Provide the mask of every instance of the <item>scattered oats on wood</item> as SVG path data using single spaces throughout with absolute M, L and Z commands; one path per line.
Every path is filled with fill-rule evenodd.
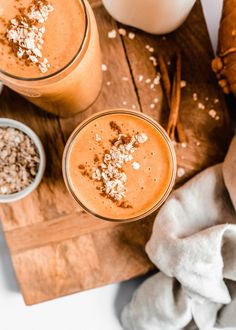
M 31 184 L 34 180 L 37 174 L 39 166 L 40 161 L 39 154 L 37 148 L 34 143 L 29 136 L 22 132 L 17 129 L 9 127 L 0 127 L 0 195 L 8 195 L 19 192 L 24 189 Z
M 199 102 L 198 104 L 198 108 L 204 110 L 205 109 L 205 105 L 203 103 Z
M 179 177 L 183 177 L 185 174 L 186 173 L 184 168 L 180 167 L 177 169 L 177 176 Z
M 215 104 L 219 103 L 219 99 L 217 98 L 215 98 L 214 101 Z
M 186 87 L 187 84 L 185 80 L 182 80 L 180 84 L 181 89 L 182 88 Z
M 119 28 L 118 31 L 120 35 L 125 36 L 126 34 L 126 30 L 123 28 Z
M 123 82 L 124 81 L 128 81 L 129 79 L 130 78 L 123 76 L 125 77 L 122 77 Z
M 151 84 L 150 85 L 150 89 L 154 89 L 155 88 L 155 84 L 153 83 Z
M 111 81 L 107 81 L 106 84 L 108 86 L 112 85 L 111 84 Z
M 133 110 L 137 108 L 136 107 L 135 105 L 132 105 L 132 108 Z
M 160 102 L 159 101 L 159 99 L 158 98 L 154 98 L 153 102 L 156 103 Z
M 154 48 L 147 44 L 146 46 L 145 44 L 145 48 L 151 53 L 155 52 L 154 51 Z
M 142 76 L 144 75 L 139 75 L 138 77 L 138 81 L 141 82 L 142 82 L 144 77 Z
M 123 105 L 127 105 L 127 101 L 123 101 L 122 103 Z
M 151 103 L 150 106 L 151 109 L 154 109 L 155 108 L 155 104 L 153 103 Z
M 135 33 L 131 32 L 128 33 L 128 38 L 132 40 L 135 38 Z
M 114 29 L 108 32 L 108 37 L 109 39 L 113 39 L 116 38 L 117 34 L 116 30 Z
M 193 93 L 193 100 L 196 101 L 198 100 L 198 96 L 197 93 Z
M 214 118 L 215 120 L 217 113 L 214 109 L 210 109 L 208 113 L 210 117 Z
M 101 67 L 103 72 L 107 71 L 107 65 L 106 64 L 102 64 Z
M 157 61 L 156 57 L 152 56 L 150 56 L 149 59 L 152 63 L 155 68 L 157 65 Z
M 158 72 L 156 76 L 153 80 L 153 82 L 155 85 L 159 85 L 160 83 L 161 74 Z

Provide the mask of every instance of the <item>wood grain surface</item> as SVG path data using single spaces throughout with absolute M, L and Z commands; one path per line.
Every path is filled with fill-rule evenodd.
M 161 52 L 169 63 L 170 70 L 173 74 L 173 56 L 176 49 L 180 49 L 183 57 L 182 77 L 188 84 L 182 89 L 181 116 L 189 142 L 187 146 L 176 145 L 176 149 L 179 167 L 185 169 L 185 174 L 177 179 L 177 185 L 181 184 L 207 166 L 222 161 L 228 146 L 232 133 L 224 100 L 210 67 L 210 63 L 213 55 L 200 3 L 198 0 L 186 23 L 176 31 L 164 37 L 150 35 L 132 28 L 121 26 L 110 17 L 99 1 L 90 1 L 95 13 L 99 30 L 104 63 L 109 68 L 104 74 L 103 88 L 97 100 L 90 108 L 72 118 L 60 119 L 42 111 L 5 87 L 0 99 L 0 108 L 1 116 L 17 119 L 32 127 L 41 138 L 46 150 L 47 158 L 47 167 L 43 181 L 36 191 L 21 201 L 0 206 L 0 217 L 21 291 L 27 304 L 34 304 L 61 296 L 115 282 L 126 280 L 148 272 L 154 268 L 145 253 L 144 246 L 150 236 L 155 215 L 134 223 L 116 224 L 102 221 L 94 218 L 83 211 L 67 193 L 61 174 L 61 160 L 65 142 L 76 125 L 93 113 L 110 108 L 132 108 L 149 114 L 165 127 L 167 119 L 167 106 L 160 83 L 152 90 L 146 80 L 155 78 L 159 67 L 154 67 L 149 57 Z M 109 39 L 107 35 L 109 31 L 121 27 L 136 34 L 134 39 L 119 35 L 114 39 Z M 213 119 L 208 113 L 214 107 L 220 120 Z M 152 54 L 146 49 L 146 44 L 156 49 Z M 199 109 L 198 103 L 204 104 L 206 109 Z M 198 100 L 193 100 L 193 93 L 197 93 Z M 154 103 L 154 98 L 158 98 L 158 103 Z

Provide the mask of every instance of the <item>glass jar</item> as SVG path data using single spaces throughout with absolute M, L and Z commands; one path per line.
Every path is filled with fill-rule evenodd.
M 115 19 L 124 24 L 130 25 L 143 30 L 150 33 L 157 34 L 163 34 L 171 32 L 179 27 L 184 21 L 187 17 L 195 2 L 195 0 L 126 0 L 102 0 L 104 5 L 107 10 Z
M 68 190 L 72 196 L 80 205 L 84 210 L 100 219 L 119 222 L 127 222 L 141 219 L 149 215 L 159 208 L 165 201 L 172 189 L 175 182 L 176 172 L 176 158 L 175 151 L 169 138 L 165 130 L 155 121 L 150 117 L 145 114 L 127 109 L 116 109 L 103 111 L 92 116 L 80 124 L 72 133 L 66 145 L 64 152 L 62 166 L 64 180 Z M 112 148 L 111 141 L 114 140 L 114 130 L 110 129 L 110 123 L 116 123 L 114 127 L 118 125 L 123 129 L 125 134 L 144 131 L 148 138 L 147 142 L 142 144 L 133 154 L 133 163 L 124 164 L 125 172 L 127 179 L 127 198 L 130 204 L 127 208 L 119 205 L 101 192 L 102 182 L 94 180 L 91 171 L 97 165 L 100 169 L 104 160 L 101 155 L 105 152 L 109 154 L 109 148 Z M 100 163 L 95 163 L 100 158 Z
M 43 76 L 35 78 L 25 78 L 14 76 L 6 72 L 0 71 L 0 80 L 8 87 L 22 95 L 28 100 L 43 109 L 51 113 L 64 117 L 68 117 L 86 109 L 90 105 L 94 102 L 101 88 L 102 81 L 101 62 L 101 55 L 96 21 L 92 10 L 89 4 L 86 0 L 78 0 L 82 8 L 85 19 L 85 23 L 83 39 L 81 45 L 78 45 L 78 51 L 68 64 L 64 67 L 60 68 L 58 71 L 47 76 Z

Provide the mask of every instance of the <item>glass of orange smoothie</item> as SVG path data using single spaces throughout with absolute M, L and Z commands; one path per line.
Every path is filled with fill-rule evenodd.
M 70 116 L 87 108 L 96 98 L 100 90 L 102 81 L 101 58 L 98 33 L 95 18 L 91 8 L 87 0 L 0 0 L 0 81 L 32 102 L 43 109 L 57 115 L 64 117 Z
M 84 210 L 101 219 L 122 222 L 134 221 L 145 217 L 158 209 L 167 198 L 175 183 L 176 169 L 176 158 L 174 148 L 165 130 L 155 121 L 145 114 L 125 109 L 104 111 L 92 116 L 79 125 L 71 135 L 66 145 L 63 157 L 63 174 L 66 185 L 71 194 Z

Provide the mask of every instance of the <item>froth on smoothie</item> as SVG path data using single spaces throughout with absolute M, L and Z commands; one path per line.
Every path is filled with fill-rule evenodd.
M 99 217 L 112 220 L 129 220 L 145 215 L 164 199 L 174 183 L 175 169 L 175 156 L 172 146 L 162 129 L 156 125 L 148 117 L 131 112 L 121 110 L 103 113 L 93 118 L 75 130 L 67 144 L 64 155 L 64 176 L 67 186 L 74 197 L 86 210 Z

